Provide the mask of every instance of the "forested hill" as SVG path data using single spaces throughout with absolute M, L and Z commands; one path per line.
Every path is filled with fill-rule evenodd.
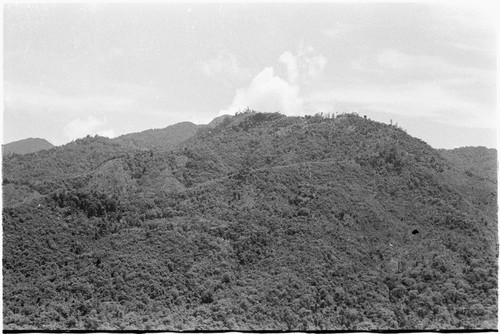
M 16 154 L 26 154 L 36 152 L 42 150 L 46 150 L 55 146 L 50 143 L 45 139 L 37 138 L 29 138 L 13 142 L 2 145 L 2 156 Z
M 498 169 L 497 162 L 497 151 L 494 149 L 483 147 L 463 147 L 449 150 L 440 149 L 439 151 L 444 157 L 452 162 L 457 168 L 462 170 L 470 176 L 472 174 L 477 177 L 484 178 L 496 182 Z
M 274 330 L 475 329 L 495 329 L 497 325 L 497 177 L 488 170 L 496 164 L 491 153 L 483 157 L 484 164 L 473 172 L 464 166 L 467 155 L 438 151 L 398 128 L 349 114 L 334 117 L 286 117 L 280 114 L 247 112 L 231 117 L 223 117 L 209 127 L 202 127 L 169 151 L 157 146 L 145 149 L 98 137 L 84 139 L 57 149 L 4 160 L 3 258 L 4 329 L 171 330 Z M 472 149 L 476 160 L 481 151 Z
M 170 150 L 176 147 L 180 143 L 190 138 L 195 135 L 200 126 L 190 122 L 180 122 L 162 129 L 153 129 L 135 133 L 123 135 L 113 139 L 114 142 L 119 143 L 131 149 L 147 150 L 148 149 L 165 150 Z

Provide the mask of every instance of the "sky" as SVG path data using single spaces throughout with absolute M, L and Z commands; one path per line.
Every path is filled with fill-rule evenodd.
M 495 10 L 488 6 L 455 5 L 451 3 L 328 3 L 147 3 L 5 3 L 3 9 L 3 139 L 6 143 L 30 137 L 43 138 L 58 146 L 88 134 L 112 137 L 153 128 L 161 128 L 183 121 L 205 124 L 221 114 L 233 114 L 246 108 L 266 112 L 280 112 L 287 115 L 354 112 L 376 121 L 395 124 L 436 148 L 453 148 L 463 146 L 497 147 L 497 117 L 497 39 Z

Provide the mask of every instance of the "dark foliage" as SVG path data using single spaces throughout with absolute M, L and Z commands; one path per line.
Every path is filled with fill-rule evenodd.
M 135 151 L 102 138 L 87 138 L 67 146 L 4 161 L 3 259 L 4 329 L 169 330 L 302 330 L 445 329 L 497 328 L 497 252 L 496 181 L 467 174 L 462 166 L 396 127 L 373 122 L 356 115 L 297 117 L 249 112 L 221 120 L 188 139 L 171 152 L 157 150 Z

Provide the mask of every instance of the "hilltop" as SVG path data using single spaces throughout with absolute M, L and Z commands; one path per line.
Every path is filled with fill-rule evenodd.
M 3 156 L 7 155 L 18 154 L 25 154 L 32 153 L 43 150 L 47 150 L 55 146 L 50 143 L 45 139 L 37 138 L 28 138 L 25 139 L 9 143 L 2 145 L 2 152 Z
M 135 147 L 102 137 L 86 138 L 52 150 L 4 160 L 4 329 L 168 330 L 346 330 L 403 329 L 415 330 L 497 328 L 497 212 L 496 176 L 490 171 L 496 164 L 496 152 L 470 148 L 468 154 L 436 150 L 397 127 L 372 121 L 350 113 L 331 118 L 319 116 L 289 117 L 279 114 L 249 112 L 222 118 L 208 127 L 202 127 L 169 150 L 157 144 L 148 147 L 148 139 Z M 480 157 L 483 162 L 471 172 L 467 159 Z

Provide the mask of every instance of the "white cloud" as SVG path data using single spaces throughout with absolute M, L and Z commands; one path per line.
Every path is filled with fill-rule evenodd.
M 312 46 L 305 46 L 301 43 L 295 55 L 288 51 L 284 52 L 279 59 L 287 68 L 288 77 L 288 81 L 293 84 L 301 82 L 307 82 L 313 79 L 317 79 L 322 72 L 326 64 L 326 58 L 318 53 Z
M 226 52 L 222 52 L 215 58 L 208 61 L 199 63 L 200 70 L 207 76 L 225 81 L 240 80 L 245 80 L 250 78 L 251 74 L 249 70 L 240 66 L 238 61 L 235 55 Z
M 274 112 L 278 111 L 288 115 L 296 115 L 303 114 L 305 110 L 317 110 L 314 106 L 308 106 L 304 110 L 304 100 L 299 93 L 302 87 L 306 86 L 319 78 L 326 64 L 326 58 L 321 55 L 311 46 L 306 46 L 302 43 L 298 48 L 295 54 L 289 51 L 284 52 L 280 57 L 279 61 L 284 64 L 287 70 L 287 81 L 274 74 L 274 68 L 269 66 L 255 76 L 247 88 L 241 88 L 237 90 L 232 103 L 227 109 L 221 111 L 220 114 L 235 113 L 248 107 L 251 109 L 264 112 Z
M 391 49 L 385 49 L 371 57 L 365 56 L 360 57 L 351 61 L 351 68 L 360 74 L 364 75 L 365 81 L 372 82 L 376 85 L 385 85 L 390 82 L 394 83 L 428 85 L 435 85 L 442 89 L 450 91 L 460 90 L 465 94 L 470 96 L 472 95 L 481 96 L 485 94 L 490 94 L 495 90 L 496 72 L 494 68 L 488 68 L 489 64 L 455 64 L 440 57 L 434 56 L 409 54 Z
M 342 38 L 346 37 L 346 34 L 350 32 L 354 29 L 354 25 L 346 23 L 337 21 L 333 27 L 325 30 L 322 32 L 326 37 L 334 39 Z
M 118 95 L 108 96 L 90 95 L 92 96 L 73 96 L 60 94 L 54 90 L 45 87 L 20 85 L 9 82 L 4 82 L 4 101 L 6 109 L 14 110 L 32 113 L 38 113 L 42 111 L 47 111 L 51 113 L 60 113 L 64 114 L 85 112 L 89 110 L 104 112 L 122 111 L 125 107 L 130 106 L 133 102 L 130 98 Z
M 66 124 L 63 129 L 64 135 L 67 138 L 71 140 L 83 137 L 87 135 L 92 135 L 97 134 L 109 137 L 114 137 L 114 133 L 112 129 L 101 129 L 106 122 L 106 118 L 102 119 L 99 119 L 91 115 L 87 119 L 83 119 L 83 120 L 79 117 Z
M 459 66 L 447 62 L 441 58 L 433 56 L 417 55 L 413 55 L 390 49 L 386 49 L 379 53 L 377 57 L 377 62 L 383 68 L 396 70 L 400 73 L 409 73 L 413 75 L 420 74 L 426 74 L 433 77 L 445 75 L 456 76 L 483 76 L 488 73 L 488 71 L 477 67 Z
M 287 68 L 288 77 L 288 81 L 292 83 L 296 83 L 298 76 L 297 59 L 298 58 L 291 53 L 292 52 L 286 51 L 279 58 L 280 62 L 284 63 Z
M 412 56 L 388 49 L 380 52 L 377 58 L 378 63 L 383 67 L 400 70 L 414 70 L 416 66 L 420 66 L 423 64 L 418 60 L 422 60 L 426 63 L 429 63 L 428 57 L 422 56 Z
M 107 130 L 102 130 L 97 133 L 100 136 L 111 138 L 117 137 L 113 129 L 105 129 Z
M 254 77 L 248 88 L 238 89 L 231 105 L 226 109 L 221 111 L 220 114 L 229 114 L 237 112 L 248 107 L 255 110 L 265 112 L 274 112 L 278 111 L 285 114 L 292 115 L 300 113 L 302 109 L 303 99 L 298 96 L 299 90 L 298 86 L 291 84 L 275 75 L 273 67 L 268 67 Z
M 459 50 L 463 50 L 468 52 L 472 52 L 489 58 L 496 59 L 496 48 L 494 44 L 480 43 L 466 43 L 462 41 L 461 42 L 451 43 L 451 46 Z
M 436 83 L 411 83 L 404 85 L 391 85 L 385 86 L 370 85 L 342 88 L 335 88 L 311 93 L 304 97 L 307 103 L 321 105 L 330 104 L 334 107 L 337 105 L 350 106 L 354 109 L 358 108 L 370 111 L 383 112 L 409 116 L 429 117 L 438 122 L 468 127 L 474 127 L 491 128 L 496 126 L 495 117 L 495 111 L 485 105 L 480 105 L 460 96 Z
M 495 33 L 498 19 L 498 10 L 496 2 L 490 1 L 489 3 L 479 2 L 457 1 L 450 4 L 445 3 L 441 4 L 438 3 L 431 7 L 431 14 L 435 15 L 443 24 L 456 26 L 457 25 L 463 26 L 469 30 L 477 30 L 482 32 Z

